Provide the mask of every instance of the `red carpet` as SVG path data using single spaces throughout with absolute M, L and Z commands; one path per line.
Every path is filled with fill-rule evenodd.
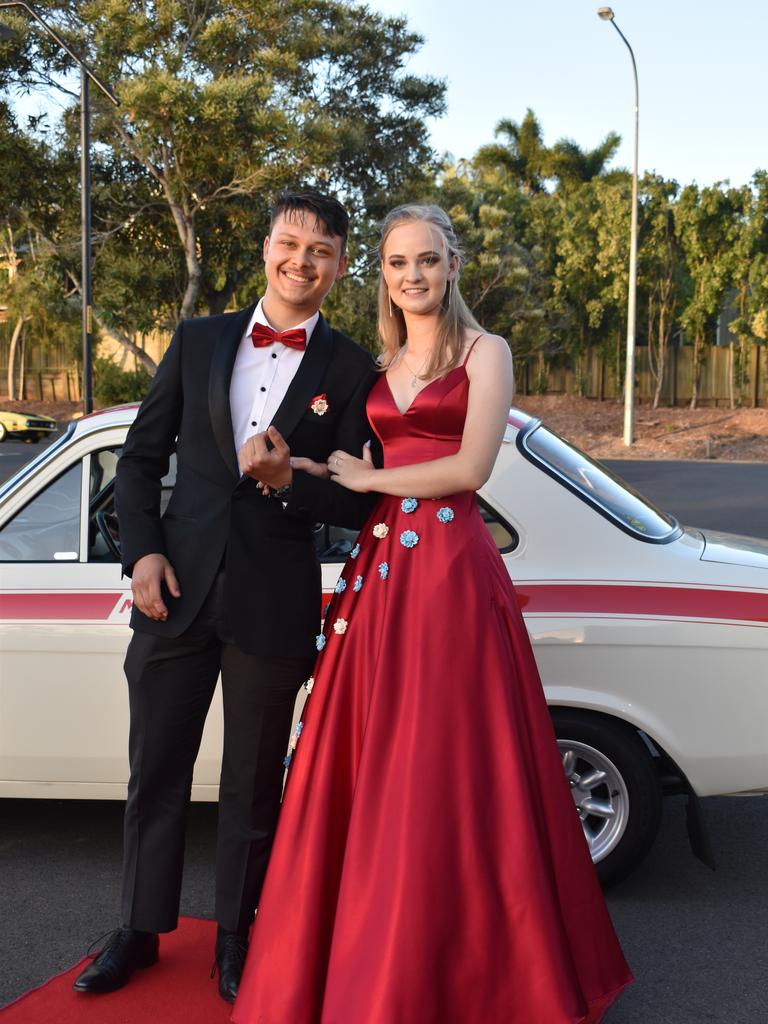
M 145 1021 L 171 1024 L 227 1024 L 232 1008 L 218 996 L 216 980 L 209 979 L 216 929 L 215 922 L 181 917 L 177 931 L 161 937 L 160 960 L 154 967 L 137 971 L 125 988 L 113 993 L 95 996 L 74 993 L 72 986 L 74 979 L 88 960 L 84 959 L 64 973 L 57 976 L 0 1010 L 1 1024 L 140 1024 Z

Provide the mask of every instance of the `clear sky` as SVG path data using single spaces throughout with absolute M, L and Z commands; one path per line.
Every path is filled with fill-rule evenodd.
M 406 14 L 410 26 L 425 38 L 425 45 L 409 65 L 411 71 L 447 79 L 447 114 L 432 124 L 433 146 L 459 158 L 471 156 L 480 145 L 493 140 L 494 126 L 502 116 L 520 122 L 529 106 L 538 115 L 548 146 L 566 136 L 585 148 L 595 147 L 610 130 L 622 135 L 622 145 L 612 166 L 632 166 L 633 83 L 630 54 L 612 25 L 597 18 L 598 1 L 574 0 L 369 0 L 369 7 L 387 14 Z M 640 172 L 652 170 L 683 183 L 706 185 L 728 178 L 734 186 L 747 183 L 757 168 L 768 168 L 768 0 L 618 0 L 613 7 L 617 22 L 635 52 L 640 86 Z

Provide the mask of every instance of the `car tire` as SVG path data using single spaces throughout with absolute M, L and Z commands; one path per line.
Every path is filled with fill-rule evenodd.
M 0 443 L 6 440 L 8 432 L 6 427 L 0 422 Z
M 564 766 L 600 881 L 606 888 L 625 878 L 637 868 L 652 847 L 660 826 L 662 793 L 659 775 L 651 753 L 635 728 L 614 719 L 569 708 L 551 708 L 551 714 Z

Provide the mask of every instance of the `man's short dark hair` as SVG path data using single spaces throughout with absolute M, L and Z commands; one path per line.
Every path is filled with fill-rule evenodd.
M 301 191 L 283 191 L 275 198 L 270 211 L 270 234 L 278 217 L 282 214 L 289 221 L 297 215 L 309 215 L 315 217 L 315 227 L 322 227 L 324 233 L 342 238 L 342 252 L 346 245 L 349 227 L 349 216 L 339 201 L 316 190 L 309 189 Z

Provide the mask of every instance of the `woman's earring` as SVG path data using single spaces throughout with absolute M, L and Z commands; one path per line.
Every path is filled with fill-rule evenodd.
M 391 293 L 388 292 L 389 314 L 390 318 L 393 316 L 393 311 L 391 297 Z

